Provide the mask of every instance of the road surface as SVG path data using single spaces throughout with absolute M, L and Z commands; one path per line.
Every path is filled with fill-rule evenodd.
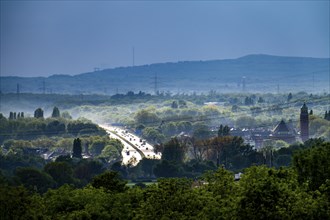
M 120 140 L 124 146 L 123 151 L 122 149 L 123 164 L 127 165 L 127 164 L 131 163 L 133 166 L 137 165 L 140 160 L 145 157 L 147 158 L 154 159 L 161 159 L 161 153 L 155 154 L 153 146 L 148 143 L 143 139 L 121 128 L 107 125 L 98 125 L 101 127 L 106 130 L 110 137 L 113 138 Z

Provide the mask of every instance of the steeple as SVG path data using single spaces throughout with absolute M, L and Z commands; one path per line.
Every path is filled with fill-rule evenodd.
M 301 108 L 301 112 L 303 112 L 306 113 L 304 112 L 308 113 L 308 106 L 307 108 L 305 101 L 303 105 Z
M 300 117 L 300 125 L 301 137 L 302 141 L 305 141 L 309 139 L 309 119 L 308 108 L 305 102 L 301 108 Z

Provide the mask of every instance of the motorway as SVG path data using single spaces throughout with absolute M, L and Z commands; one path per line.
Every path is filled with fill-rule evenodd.
M 101 127 L 106 130 L 109 135 L 110 138 L 114 138 L 120 140 L 124 147 L 121 153 L 123 158 L 123 159 L 122 163 L 126 165 L 130 163 L 134 166 L 138 164 L 141 159 L 145 157 L 147 158 L 154 159 L 161 159 L 161 153 L 156 154 L 152 145 L 151 145 L 144 140 L 137 136 L 119 127 L 117 127 L 106 125 L 98 125 Z

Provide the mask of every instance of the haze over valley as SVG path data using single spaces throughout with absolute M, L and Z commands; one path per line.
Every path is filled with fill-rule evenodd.
M 0 1 L 0 192 L 0 219 L 185 219 L 330 219 L 329 207 L 330 171 L 330 104 L 329 1 Z

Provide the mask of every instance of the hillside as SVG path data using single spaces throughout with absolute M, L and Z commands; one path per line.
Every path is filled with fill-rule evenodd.
M 207 61 L 188 61 L 173 63 L 161 63 L 148 65 L 129 67 L 122 67 L 111 69 L 105 69 L 100 71 L 85 73 L 73 76 L 65 75 L 55 75 L 48 77 L 1 77 L 1 92 L 6 93 L 15 92 L 19 83 L 21 92 L 45 93 L 92 94 L 105 94 L 126 93 L 129 91 L 139 92 L 137 91 L 151 92 L 155 92 L 155 81 L 157 90 L 161 92 L 207 92 L 211 90 L 215 90 L 221 92 L 243 92 L 243 77 L 245 77 L 246 92 L 276 92 L 278 83 L 281 91 L 294 91 L 323 92 L 329 90 L 329 68 L 330 58 L 283 57 L 285 56 L 258 55 L 249 55 L 236 59 L 215 60 Z

